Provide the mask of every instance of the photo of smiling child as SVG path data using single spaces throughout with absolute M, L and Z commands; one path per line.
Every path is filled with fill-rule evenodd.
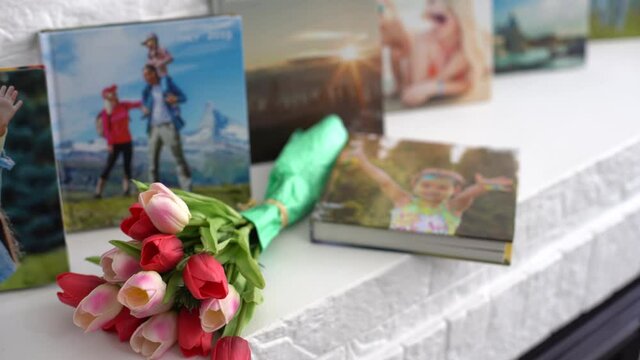
M 491 2 L 484 0 L 378 0 L 379 24 L 383 47 L 383 86 L 385 94 L 385 110 L 395 110 L 426 106 L 436 103 L 487 99 L 490 94 L 490 83 L 492 72 L 491 31 Z
M 352 136 L 349 144 L 342 153 L 337 162 L 318 212 L 320 220 L 326 222 L 358 225 L 404 232 L 509 240 L 513 238 L 513 225 L 515 214 L 515 191 L 518 162 L 512 151 L 393 139 L 371 135 L 356 134 Z
M 18 92 L 13 86 L 2 85 L 0 88 L 0 168 L 3 170 L 11 170 L 14 164 L 12 160 L 5 154 L 4 148 L 9 124 L 18 110 L 19 110 L 23 103 L 21 100 L 17 100 Z M 9 221 L 5 213 L 0 209 L 0 245 L 0 283 L 15 272 L 18 261 L 18 246 L 12 233 Z
M 460 223 L 463 213 L 470 208 L 475 199 L 491 191 L 512 191 L 513 180 L 506 177 L 485 178 L 482 174 L 475 174 L 475 183 L 464 188 L 465 180 L 457 171 L 435 168 L 426 168 L 413 176 L 410 189 L 404 189 L 386 172 L 372 164 L 361 149 L 356 149 L 353 154 L 360 168 L 373 180 L 378 184 L 384 194 L 392 201 L 394 206 L 391 212 L 390 229 L 417 232 L 454 235 Z
M 65 246 L 58 185 L 54 157 L 53 144 L 44 71 L 41 65 L 21 68 L 0 69 L 0 187 L 1 191 L 0 208 L 0 291 L 41 285 L 54 281 L 57 274 L 66 271 L 68 267 Z

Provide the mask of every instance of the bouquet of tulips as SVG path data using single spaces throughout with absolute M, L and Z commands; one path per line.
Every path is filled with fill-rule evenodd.
M 305 216 L 312 208 L 320 195 L 332 166 L 347 140 L 346 130 L 337 116 L 330 116 L 308 130 L 294 133 L 278 158 L 271 172 L 265 202 L 240 213 L 217 199 L 179 190 L 172 190 L 160 183 L 147 184 L 135 182 L 140 192 L 138 201 L 129 207 L 130 216 L 121 221 L 121 229 L 131 240 L 111 240 L 113 248 L 100 256 L 86 259 L 102 267 L 102 277 L 72 273 L 61 274 L 56 281 L 62 290 L 58 295 L 61 302 L 76 308 L 73 317 L 74 324 L 88 332 L 103 330 L 117 333 L 121 341 L 129 341 L 132 349 L 149 359 L 156 359 L 177 343 L 185 356 L 212 354 L 212 359 L 250 359 L 251 353 L 248 343 L 240 335 L 252 316 L 256 306 L 262 302 L 261 290 L 266 285 L 257 260 L 259 256 L 281 229 Z
M 251 358 L 247 342 L 238 337 L 252 315 L 255 305 L 262 301 L 260 290 L 265 284 L 257 261 L 259 246 L 250 244 L 249 237 L 253 225 L 232 208 L 215 199 L 187 192 L 174 192 L 160 183 L 148 185 L 137 183 L 140 192 L 139 201 L 128 208 L 131 215 L 122 221 L 120 229 L 134 240 L 128 241 L 115 240 L 109 241 L 114 247 L 98 258 L 87 259 L 102 267 L 103 277 L 66 273 L 59 276 L 58 283 L 63 291 L 57 295 L 63 303 L 76 307 L 73 318 L 74 324 L 88 332 L 100 329 L 116 332 L 122 341 L 129 341 L 133 350 L 150 359 L 156 359 L 177 342 L 184 356 L 208 355 L 215 338 L 214 354 L 231 351 L 248 355 L 236 359 Z

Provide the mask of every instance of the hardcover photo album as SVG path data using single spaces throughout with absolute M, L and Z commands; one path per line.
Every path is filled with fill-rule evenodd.
M 428 106 L 445 103 L 457 103 L 476 100 L 484 100 L 490 98 L 493 70 L 491 42 L 492 36 L 492 6 L 490 0 L 378 0 L 378 17 L 383 47 L 383 84 L 385 99 L 385 111 L 391 111 Z
M 55 281 L 56 275 L 68 270 L 68 266 L 55 161 L 44 71 L 41 66 L 0 69 L 0 181 L 1 185 L 0 208 L 0 291 L 41 285 Z M 7 129 L 1 125 L 8 122 Z
M 497 149 L 395 139 L 368 134 L 354 134 L 338 158 L 323 195 L 312 215 L 311 237 L 316 241 L 396 250 L 496 263 L 509 264 L 514 233 L 518 163 L 517 155 L 514 150 Z
M 581 65 L 585 62 L 586 50 L 586 43 L 589 33 L 589 0 L 572 0 L 564 1 L 542 0 L 523 0 L 519 1 L 503 0 L 495 0 L 494 5 L 494 39 L 495 69 L 497 73 L 513 71 L 537 69 L 556 69 Z
M 65 227 L 68 232 L 114 226 L 126 215 L 128 206 L 136 194 L 132 179 L 146 182 L 161 182 L 168 186 L 217 197 L 233 206 L 248 200 L 250 191 L 249 180 L 250 159 L 245 77 L 243 66 L 242 30 L 241 18 L 234 16 L 220 16 L 49 31 L 40 32 L 40 39 L 43 61 L 46 65 L 56 154 L 62 195 Z
M 293 131 L 299 128 L 308 128 L 330 114 L 340 115 L 349 131 L 383 133 L 383 111 L 382 104 L 380 42 L 376 13 L 376 3 L 371 0 L 248 0 L 244 1 L 222 0 L 212 0 L 215 11 L 226 14 L 237 14 L 243 17 L 245 40 L 245 61 L 249 110 L 252 159 L 254 163 L 274 160 Z

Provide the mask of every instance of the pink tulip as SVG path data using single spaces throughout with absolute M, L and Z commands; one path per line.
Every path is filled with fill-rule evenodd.
M 129 255 L 117 248 L 113 248 L 102 255 L 100 259 L 100 266 L 102 267 L 104 275 L 104 279 L 112 283 L 120 283 L 124 282 L 134 274 L 141 270 L 138 259 Z
M 147 317 L 167 311 L 172 307 L 173 300 L 166 303 L 162 303 L 166 292 L 166 285 L 159 274 L 154 271 L 142 271 L 133 275 L 124 283 L 117 296 L 118 301 L 129 309 L 134 317 L 141 318 Z
M 110 284 L 103 284 L 98 286 L 85 297 L 78 305 L 73 316 L 73 321 L 75 325 L 82 328 L 87 332 L 98 330 L 117 316 L 123 307 L 117 300 L 118 290 L 118 286 Z
M 240 306 L 240 296 L 236 290 L 232 285 L 229 285 L 229 291 L 227 296 L 223 299 L 210 299 L 202 301 L 200 308 L 200 319 L 202 328 L 205 332 L 210 333 L 220 329 L 231 321 L 237 312 Z
M 139 200 L 152 223 L 160 231 L 167 234 L 176 234 L 183 230 L 185 226 L 189 223 L 191 216 L 189 209 L 185 202 L 176 195 L 168 188 L 160 183 L 152 183 L 147 191 L 140 193 Z
M 154 316 L 138 327 L 130 339 L 130 344 L 133 350 L 148 359 L 156 359 L 161 356 L 177 342 L 177 315 L 173 312 L 165 312 Z

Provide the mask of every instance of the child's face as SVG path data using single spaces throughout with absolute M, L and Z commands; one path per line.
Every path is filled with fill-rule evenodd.
M 153 38 L 146 41 L 145 44 L 149 50 L 155 50 L 157 47 L 157 41 Z
M 439 204 L 451 198 L 456 190 L 452 180 L 445 178 L 437 178 L 435 177 L 427 179 L 423 178 L 417 181 L 413 189 L 413 193 L 417 196 L 431 203 Z

